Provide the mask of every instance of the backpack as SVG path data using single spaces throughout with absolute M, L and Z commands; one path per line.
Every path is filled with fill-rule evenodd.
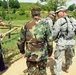
M 63 19 L 64 17 L 65 21 L 64 23 L 60 25 L 61 27 L 59 32 L 57 36 L 58 36 L 58 38 L 62 37 L 66 39 L 72 39 L 73 38 L 75 34 L 74 29 L 75 31 L 74 25 L 72 20 L 72 16 L 64 16 Z M 65 24 L 65 29 L 64 27 Z M 66 25 L 67 23 L 67 27 Z

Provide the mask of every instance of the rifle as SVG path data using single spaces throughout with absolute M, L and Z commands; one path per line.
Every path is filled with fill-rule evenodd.
M 1 40 L 8 34 L 13 31 L 17 29 L 19 27 L 15 27 L 10 30 L 6 32 L 1 34 L 0 36 Z

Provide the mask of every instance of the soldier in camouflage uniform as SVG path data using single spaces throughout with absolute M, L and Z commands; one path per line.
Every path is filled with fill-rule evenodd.
M 52 33 L 52 30 L 54 23 L 55 12 L 54 11 L 50 11 L 47 17 L 43 19 L 46 21 L 44 22 L 47 22 L 51 30 Z M 53 40 L 51 43 L 51 50 L 53 50 Z
M 76 21 L 72 16 L 68 16 L 66 13 L 67 11 L 65 7 L 66 6 L 61 6 L 59 7 L 58 7 L 56 12 L 58 17 L 60 18 L 56 21 L 56 22 L 53 28 L 53 38 L 57 40 L 56 47 L 56 49 L 54 53 L 55 61 L 54 70 L 54 74 L 52 75 L 61 75 L 62 67 L 63 58 L 65 55 L 65 65 L 63 69 L 65 72 L 68 72 L 68 70 L 70 66 L 72 63 L 72 59 L 75 55 L 74 47 L 75 43 L 74 36 L 76 32 Z
M 54 19 L 55 13 L 54 11 L 50 11 L 47 17 L 45 18 L 46 22 L 48 22 L 49 25 L 52 30 L 52 28 L 54 23 Z
M 25 24 L 22 28 L 21 31 L 20 35 L 20 39 L 18 41 L 18 47 L 21 53 L 24 54 L 25 54 L 27 60 L 26 64 L 27 64 L 28 71 L 28 75 L 47 75 L 46 72 L 47 57 L 50 56 L 51 56 L 52 52 L 52 50 L 50 48 L 51 43 L 52 39 L 51 32 L 49 27 L 47 23 L 43 21 L 45 20 L 39 18 L 41 17 L 40 12 L 41 11 L 40 8 L 33 8 L 31 11 L 32 17 L 33 19 Z M 23 48 L 26 46 L 26 49 Z

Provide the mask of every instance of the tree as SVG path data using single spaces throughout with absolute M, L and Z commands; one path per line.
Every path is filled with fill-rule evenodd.
M 12 9 L 14 5 L 12 4 L 14 4 L 14 0 L 9 0 L 9 5 Z
M 20 8 L 20 2 L 19 4 L 18 0 L 9 0 L 9 6 L 12 8 Z
M 68 9 L 68 10 L 72 11 L 76 9 L 76 5 L 74 4 L 73 4 L 69 6 Z
M 2 18 L 5 19 L 6 14 L 4 8 L 2 10 Z
M 20 8 L 20 4 L 19 4 L 18 0 L 14 0 L 14 4 L 13 8 Z
M 2 0 L 0 0 L 0 6 L 2 6 Z
M 49 10 L 57 11 L 56 10 L 57 7 L 62 5 L 66 5 L 66 2 L 71 0 L 46 0 Z
M 2 5 L 2 6 L 5 10 L 7 8 L 7 4 L 6 0 L 3 0 Z

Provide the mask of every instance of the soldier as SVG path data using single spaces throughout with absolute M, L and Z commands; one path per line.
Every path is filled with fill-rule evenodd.
M 55 21 L 54 22 L 55 12 L 54 11 L 50 11 L 48 15 L 45 19 L 45 20 L 48 24 L 51 30 L 52 33 L 52 29 Z M 53 40 L 51 43 L 51 50 L 53 50 Z
M 9 67 L 5 66 L 3 59 L 2 53 L 1 50 L 2 52 L 1 41 L 1 35 L 0 38 L 0 71 L 3 71 L 7 69 Z M 5 26 L 6 25 L 3 21 L 2 23 L 2 18 L 0 16 L 0 25 Z
M 54 75 L 61 75 L 62 67 L 63 58 L 65 55 L 65 65 L 63 69 L 65 72 L 68 72 L 69 68 L 72 63 L 72 59 L 75 55 L 74 47 L 75 43 L 75 40 L 73 39 L 76 32 L 76 21 L 72 16 L 68 16 L 67 13 L 67 8 L 66 10 L 65 6 L 62 6 L 58 7 L 56 12 L 58 17 L 59 17 L 59 18 L 54 25 L 53 30 L 53 35 L 54 41 L 56 38 L 57 42 L 56 45 L 56 49 L 54 53 L 55 62 L 54 69 Z
M 55 12 L 54 11 L 50 11 L 47 17 L 45 18 L 46 22 L 48 22 L 49 25 L 51 29 L 52 29 L 54 22 Z
M 25 53 L 26 58 L 27 56 L 27 62 L 26 62 L 28 69 L 28 75 L 47 75 L 46 72 L 47 57 L 50 56 L 51 56 L 52 52 L 52 50 L 50 50 L 50 45 L 52 40 L 51 33 L 50 29 L 48 25 L 46 25 L 47 23 L 43 21 L 45 20 L 40 19 L 41 17 L 41 11 L 40 13 L 41 9 L 36 7 L 37 8 L 33 8 L 31 11 L 31 14 L 33 19 L 25 24 L 22 28 L 21 31 L 20 39 L 18 41 L 18 47 L 21 53 L 23 54 Z M 26 49 L 24 49 L 24 45 L 26 45 Z M 46 45 L 47 42 L 47 47 Z

